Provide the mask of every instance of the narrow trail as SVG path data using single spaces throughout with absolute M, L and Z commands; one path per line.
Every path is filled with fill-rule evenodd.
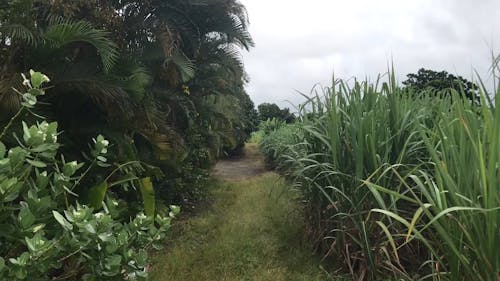
M 244 158 L 220 161 L 215 168 L 214 175 L 220 180 L 211 193 L 213 200 L 208 208 L 191 218 L 177 222 L 173 227 L 165 249 L 154 255 L 150 275 L 152 281 L 314 281 L 331 280 L 320 267 L 318 259 L 313 254 L 303 237 L 303 228 L 301 212 L 289 189 L 277 174 L 265 170 L 262 156 L 255 144 L 248 144 Z
M 215 176 L 221 179 L 229 181 L 249 179 L 261 175 L 266 172 L 264 165 L 264 160 L 263 156 L 259 153 L 258 148 L 256 144 L 247 144 L 245 148 L 245 156 L 232 159 L 219 161 L 216 166 L 214 170 Z

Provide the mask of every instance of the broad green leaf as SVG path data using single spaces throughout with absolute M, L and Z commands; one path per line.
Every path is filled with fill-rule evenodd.
M 28 142 L 31 137 L 31 134 L 29 129 L 27 125 L 24 121 L 22 121 L 23 133 L 23 138 L 26 143 Z
M 64 218 L 59 212 L 55 211 L 53 211 L 53 215 L 54 217 L 62 226 L 68 230 L 72 230 L 73 226 L 73 225 Z
M 47 242 L 41 233 L 37 233 L 31 239 L 27 237 L 25 237 L 25 240 L 29 250 L 32 252 L 38 252 L 42 250 L 48 246 Z
M 146 250 L 142 249 L 141 248 L 135 257 L 135 261 L 136 260 L 138 266 L 143 267 L 145 267 L 147 264 L 147 258 L 148 256 Z
M 40 161 L 34 160 L 26 159 L 26 163 L 27 162 L 33 166 L 39 168 L 44 168 L 48 166 L 44 163 Z
M 97 159 L 102 162 L 107 162 L 107 158 L 106 158 L 103 156 L 97 156 Z
M 63 174 L 68 177 L 70 177 L 74 175 L 74 174 L 77 170 L 79 166 L 77 162 L 75 161 L 74 161 L 66 163 L 63 167 Z
M 45 75 L 40 72 L 36 72 L 30 69 L 31 83 L 34 89 L 35 88 L 39 88 L 43 83 L 48 82 L 51 80 Z
M 29 88 L 28 93 L 31 95 L 35 97 L 41 95 L 43 95 L 44 92 L 42 90 L 38 89 L 30 89 Z
M 116 266 L 120 265 L 122 258 L 122 256 L 118 255 L 114 255 L 110 256 L 110 257 L 106 259 L 108 265 L 112 266 Z
M 17 167 L 25 160 L 27 153 L 23 148 L 19 147 L 15 147 L 9 151 L 9 155 L 10 161 L 12 167 Z
M 108 187 L 109 187 L 107 182 L 106 181 L 92 187 L 88 190 L 87 199 L 89 206 L 97 210 L 98 209 L 102 208 L 102 203 L 105 197 Z
M 143 200 L 145 213 L 147 216 L 154 217 L 155 211 L 155 194 L 152 182 L 150 177 L 146 177 L 139 180 L 140 184 L 140 189 Z
M 1 256 L 0 258 L 0 272 L 2 272 L 5 267 L 5 261 Z
M 94 227 L 91 223 L 87 223 L 86 225 L 85 223 L 85 228 L 88 232 L 92 234 L 96 234 L 96 231 Z
M 45 189 L 47 186 L 49 182 L 49 178 L 46 171 L 41 173 L 37 173 L 36 178 L 36 184 L 39 189 Z
M 172 217 L 173 217 L 179 214 L 181 210 L 180 207 L 181 206 L 171 205 L 170 206 L 171 212 L 170 212 Z
M 9 164 L 10 160 L 11 159 L 5 158 L 4 159 L 0 159 L 0 166 L 5 166 Z
M 36 219 L 35 217 L 27 205 L 24 205 L 21 209 L 18 215 L 19 222 L 23 230 L 25 230 L 32 226 Z
M 0 141 L 0 160 L 3 159 L 4 159 L 6 151 L 6 148 L 4 144 Z
M 21 190 L 23 186 L 23 182 L 19 182 L 18 183 L 17 178 L 11 178 L 11 179 L 7 181 L 6 187 L 2 186 L 1 184 L 2 189 L 6 192 L 2 195 L 6 196 L 3 199 L 4 202 L 8 202 L 16 200 L 19 196 L 20 190 Z

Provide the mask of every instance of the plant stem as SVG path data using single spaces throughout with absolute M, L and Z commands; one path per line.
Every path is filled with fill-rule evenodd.
M 75 187 L 79 185 L 82 180 L 89 172 L 93 167 L 96 162 L 95 158 L 93 161 L 85 171 L 77 180 L 71 188 L 70 190 L 73 191 Z
M 8 130 L 13 124 L 13 123 L 21 114 L 24 110 L 24 107 L 20 108 L 17 113 L 11 118 L 9 122 L 3 129 L 1 134 L 0 135 L 0 140 L 5 136 Z

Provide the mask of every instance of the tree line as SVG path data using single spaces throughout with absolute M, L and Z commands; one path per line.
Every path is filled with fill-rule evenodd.
M 160 168 L 166 177 L 157 184 L 158 193 L 168 201 L 181 201 L 197 194 L 207 176 L 207 171 L 218 157 L 237 152 L 256 125 L 254 105 L 243 86 L 248 81 L 239 50 L 249 50 L 254 44 L 248 30 L 248 18 L 244 6 L 236 0 L 164 1 L 118 1 L 104 0 L 50 1 L 31 0 L 27 1 L 3 1 L 0 7 L 0 124 L 5 124 L 21 105 L 21 96 L 15 91 L 24 89 L 20 74 L 34 69 L 47 75 L 52 80 L 34 113 L 57 122 L 63 131 L 64 152 L 78 158 L 92 136 L 103 134 L 113 142 L 113 162 L 139 160 Z M 6 143 L 16 143 L 12 136 Z M 12 131 L 20 130 L 19 123 Z

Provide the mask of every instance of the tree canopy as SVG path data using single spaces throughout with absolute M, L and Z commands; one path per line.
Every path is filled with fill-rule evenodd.
M 128 205 L 121 206 L 123 223 L 135 223 L 128 217 L 139 208 L 137 201 L 148 201 L 146 213 L 150 213 L 155 200 L 166 204 L 186 204 L 200 197 L 208 181 L 208 172 L 219 157 L 238 150 L 256 127 L 257 112 L 244 87 L 247 79 L 240 53 L 255 45 L 248 31 L 248 17 L 245 7 L 237 0 L 151 0 L 147 1 L 127 0 L 53 0 L 0 1 L 0 126 L 8 129 L 2 134 L 1 153 L 15 148 L 24 132 L 28 130 L 21 119 L 30 125 L 42 117 L 48 121 L 37 125 L 58 127 L 63 133 L 57 135 L 62 145 L 47 165 L 35 157 L 26 168 L 26 176 L 32 167 L 48 167 L 43 174 L 59 183 L 57 159 L 74 159 L 73 163 L 90 163 L 83 174 L 89 176 L 74 179 L 76 188 L 67 191 L 83 205 L 88 194 L 98 195 L 99 199 L 93 207 L 98 208 L 109 193 Z M 76 252 L 60 260 L 55 259 L 41 272 L 29 271 L 29 277 L 39 280 L 65 279 L 70 280 L 81 280 L 91 269 L 74 249 L 67 249 Z M 25 109 L 26 92 L 32 91 L 21 74 L 34 73 L 31 68 L 50 77 L 44 85 L 44 95 L 27 95 L 38 99 L 37 107 Z M 3 234 L 0 238 L 0 262 L 11 260 L 23 251 L 24 235 Z M 123 280 L 123 272 L 117 264 L 128 264 L 124 258 L 119 263 L 113 255 L 113 274 L 96 280 Z M 93 141 L 95 145 L 107 144 L 98 151 L 110 151 L 106 155 L 96 154 L 93 161 L 88 148 Z M 61 195 L 55 197 L 61 210 L 74 203 Z M 6 241 L 16 239 L 21 248 L 7 249 Z M 104 264 L 110 259 L 91 253 L 92 260 Z M 9 217 L 17 218 L 18 210 L 8 209 Z M 93 216 L 93 210 L 82 206 L 89 215 Z M 38 192 L 22 188 L 31 196 Z M 40 177 L 41 171 L 36 170 L 33 176 Z M 39 132 L 36 126 L 28 129 Z M 16 180 L 18 175 L 8 175 Z
M 259 120 L 264 121 L 274 119 L 280 120 L 289 123 L 294 122 L 295 118 L 294 114 L 290 112 L 289 108 L 285 108 L 281 109 L 279 106 L 274 103 L 263 103 L 258 106 Z
M 479 103 L 480 99 L 478 92 L 478 86 L 460 76 L 456 76 L 445 71 L 441 71 L 439 72 L 422 68 L 416 73 L 411 73 L 407 75 L 408 79 L 402 82 L 407 88 L 411 88 L 413 92 L 421 94 L 430 92 L 434 94 L 439 92 L 442 95 L 448 93 L 446 96 L 450 96 L 450 90 L 456 91 L 462 98 L 466 98 L 475 103 Z
M 173 179 L 166 179 L 169 192 L 175 190 L 176 178 L 185 178 L 185 165 L 192 169 L 208 169 L 221 154 L 242 145 L 255 126 L 253 105 L 244 88 L 247 78 L 239 51 L 251 49 L 254 43 L 248 31 L 248 20 L 245 7 L 236 0 L 161 1 L 105 0 L 48 1 L 28 0 L 2 2 L 0 12 L 0 124 L 5 123 L 20 106 L 21 98 L 13 89 L 24 90 L 20 74 L 36 68 L 52 79 L 36 113 L 58 122 L 68 142 L 64 149 L 71 153 L 87 145 L 88 140 L 97 133 L 104 134 L 117 144 L 114 148 L 116 160 L 139 159 L 158 166 Z

